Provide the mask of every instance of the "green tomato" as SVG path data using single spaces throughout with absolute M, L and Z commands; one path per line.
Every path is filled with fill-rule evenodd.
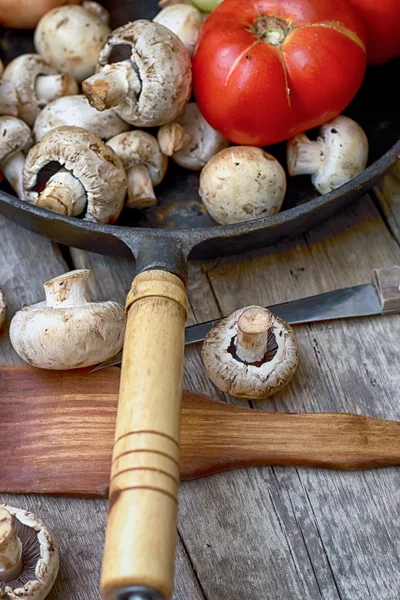
M 223 0 L 192 0 L 192 3 L 196 8 L 205 13 L 209 13 L 213 11 Z

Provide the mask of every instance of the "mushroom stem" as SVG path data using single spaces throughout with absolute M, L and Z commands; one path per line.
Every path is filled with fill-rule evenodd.
M 25 161 L 25 157 L 22 151 L 19 151 L 6 158 L 1 164 L 1 168 L 5 177 L 12 187 L 16 193 L 19 199 L 23 200 L 25 196 L 23 184 L 23 172 Z
M 158 140 L 161 151 L 167 156 L 172 156 L 177 152 L 186 147 L 192 141 L 192 136 L 188 134 L 182 125 L 174 122 L 161 127 L 158 132 Z
M 134 208 L 140 207 L 141 208 L 150 207 L 157 204 L 157 200 L 155 195 L 151 178 L 148 168 L 144 165 L 138 165 L 128 169 L 127 173 L 128 185 L 128 197 L 127 206 Z
M 319 171 L 324 157 L 323 146 L 320 140 L 314 141 L 310 140 L 304 133 L 296 136 L 289 142 L 287 154 L 288 168 L 290 176 L 305 175 L 313 175 Z
M 65 96 L 75 95 L 79 93 L 78 85 L 71 75 L 68 72 L 63 74 L 47 75 L 40 75 L 36 78 L 35 85 L 35 93 L 39 103 L 44 105 L 58 98 Z
M 84 211 L 87 200 L 85 189 L 80 182 L 71 172 L 64 168 L 62 168 L 48 180 L 45 188 L 40 195 L 36 203 L 37 206 L 50 210 L 54 212 L 68 216 L 78 216 Z
M 19 577 L 23 570 L 22 551 L 22 544 L 15 531 L 14 522 L 12 515 L 6 509 L 1 507 L 0 510 L 0 582 L 7 582 L 12 581 Z
M 249 363 L 255 363 L 261 361 L 264 357 L 267 351 L 268 343 L 268 337 L 271 324 L 271 315 L 268 311 L 260 307 L 254 307 L 246 310 L 241 314 L 238 320 L 238 327 L 236 347 L 237 356 L 244 362 Z
M 93 107 L 100 111 L 115 107 L 126 97 L 130 88 L 139 94 L 141 89 L 141 82 L 135 71 L 132 67 L 132 63 L 128 60 L 122 62 L 105 65 L 101 72 L 97 73 L 83 82 L 82 87 L 84 93 Z
M 56 308 L 62 308 L 86 305 L 90 301 L 88 289 L 88 279 L 90 274 L 90 270 L 80 269 L 61 275 L 50 280 L 44 284 L 45 295 L 47 307 Z

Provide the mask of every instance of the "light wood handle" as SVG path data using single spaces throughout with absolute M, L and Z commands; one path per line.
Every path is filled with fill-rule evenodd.
M 110 488 L 110 505 L 101 581 L 103 600 L 117 600 L 122 589 L 144 586 L 156 590 L 168 600 L 172 594 L 174 571 L 178 504 L 180 427 L 184 348 L 184 329 L 187 316 L 187 298 L 184 285 L 178 277 L 163 271 L 148 271 L 136 276 L 127 300 L 128 316 L 123 358 L 117 420 Z

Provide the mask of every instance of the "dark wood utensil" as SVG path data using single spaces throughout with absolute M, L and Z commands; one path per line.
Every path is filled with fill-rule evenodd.
M 4 493 L 35 493 L 91 497 L 105 497 L 108 489 L 115 427 L 120 370 L 112 368 L 90 375 L 87 371 L 65 372 L 40 371 L 29 367 L 1 366 L 0 371 L 0 491 Z M 185 390 L 183 400 L 183 412 L 181 436 L 181 476 L 184 481 L 235 468 L 266 465 L 300 466 L 346 470 L 364 469 L 400 465 L 400 423 L 347 414 L 297 414 L 265 413 L 234 407 Z

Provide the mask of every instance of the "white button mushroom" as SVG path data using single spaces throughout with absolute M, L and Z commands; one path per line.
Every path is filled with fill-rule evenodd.
M 125 312 L 123 307 L 115 302 L 90 302 L 87 283 L 90 271 L 86 270 L 76 270 L 52 279 L 44 284 L 46 302 L 26 307 L 16 313 L 11 322 L 10 329 L 10 338 L 13 348 L 22 359 L 35 367 L 52 370 L 66 370 L 90 366 L 104 361 L 115 355 L 122 349 L 125 327 Z
M 159 24 L 144 20 L 140 20 L 115 29 L 99 54 L 98 73 L 83 82 L 82 88 L 90 103 L 98 110 L 114 108 L 121 118 L 129 123 L 138 127 L 160 126 L 174 120 L 184 109 L 191 95 L 192 74 L 190 57 L 186 49 L 178 37 L 165 27 Z M 131 58 L 108 64 L 114 50 L 120 49 L 125 46 L 128 50 Z
M 59 566 L 59 554 L 57 542 L 53 534 L 43 521 L 30 512 L 6 505 L 0 505 L 0 598 L 15 600 L 42 600 L 47 597 L 57 577 Z
M 0 167 L 5 177 L 17 194 L 20 199 L 24 199 L 24 191 L 22 178 L 25 161 L 25 154 L 33 144 L 33 138 L 31 130 L 26 123 L 17 118 L 9 116 L 4 116 L 0 118 Z
M 71 216 L 78 216 L 85 211 L 84 219 L 101 223 L 112 223 L 118 218 L 123 207 L 127 189 L 126 175 L 122 163 L 112 149 L 91 133 L 79 127 L 66 126 L 51 130 L 28 153 L 25 164 L 23 178 L 26 201 L 55 212 Z M 65 168 L 49 179 L 45 188 L 41 194 L 34 191 L 40 171 L 53 160 Z
M 253 400 L 263 400 L 280 390 L 291 380 L 297 368 L 299 360 L 297 340 L 293 329 L 286 323 L 262 307 L 254 306 L 236 311 L 213 328 L 206 338 L 202 350 L 203 361 L 208 375 L 212 382 L 221 390 L 237 397 Z
M 222 225 L 242 222 L 268 216 L 280 211 L 286 192 L 286 175 L 280 163 L 271 155 L 256 147 L 239 146 L 225 149 L 212 158 L 201 173 L 199 193 L 206 208 L 215 221 Z
M 7 305 L 5 295 L 1 288 L 0 289 L 0 331 L 4 325 L 6 319 L 7 311 Z
M 48 62 L 62 72 L 70 72 L 76 80 L 80 82 L 94 73 L 99 52 L 111 31 L 108 25 L 108 13 L 95 2 L 84 2 L 82 6 L 72 5 L 62 6 L 55 8 L 43 16 L 36 28 L 34 39 L 36 51 L 46 58 Z
M 194 54 L 195 49 L 203 22 L 203 15 L 194 6 L 180 3 L 166 7 L 157 14 L 153 21 L 166 27 L 179 37 L 191 56 Z
M 167 170 L 168 164 L 168 159 L 161 151 L 156 138 L 148 133 L 141 131 L 129 131 L 131 132 L 122 133 L 109 140 L 108 143 L 119 157 L 127 173 L 128 185 L 128 198 L 127 205 L 131 207 L 147 207 L 155 205 L 157 202 L 153 187 L 159 185 L 163 180 Z
M 187 169 L 194 170 L 200 170 L 219 152 L 227 147 L 230 143 L 224 137 L 210 126 L 201 114 L 197 104 L 192 102 L 188 104 L 184 112 L 175 122 L 162 126 L 159 130 L 158 135 L 158 139 L 162 152 L 168 156 L 172 156 L 174 161 L 181 166 Z
M 78 126 L 88 131 L 103 140 L 107 140 L 121 133 L 130 129 L 130 125 L 121 119 L 112 109 L 100 112 L 91 106 L 84 95 L 74 95 L 60 98 L 48 104 L 42 111 L 37 118 L 33 129 L 35 138 L 38 143 L 49 131 L 58 127 L 65 126 Z
M 0 104 L 1 112 L 11 109 L 10 115 L 17 116 L 32 126 L 40 111 L 47 103 L 59 97 L 78 93 L 78 87 L 76 82 L 69 73 L 61 74 L 40 56 L 33 54 L 26 54 L 18 57 L 8 64 L 4 72 L 2 85 L 0 91 Z
M 331 122 L 323 125 L 320 129 L 317 141 L 311 141 L 304 133 L 295 137 L 288 143 L 287 154 L 288 170 L 290 176 L 303 175 L 312 175 L 312 183 L 321 194 L 331 192 L 361 173 L 366 167 L 368 159 L 368 140 L 363 130 L 356 122 L 345 116 L 340 116 Z

